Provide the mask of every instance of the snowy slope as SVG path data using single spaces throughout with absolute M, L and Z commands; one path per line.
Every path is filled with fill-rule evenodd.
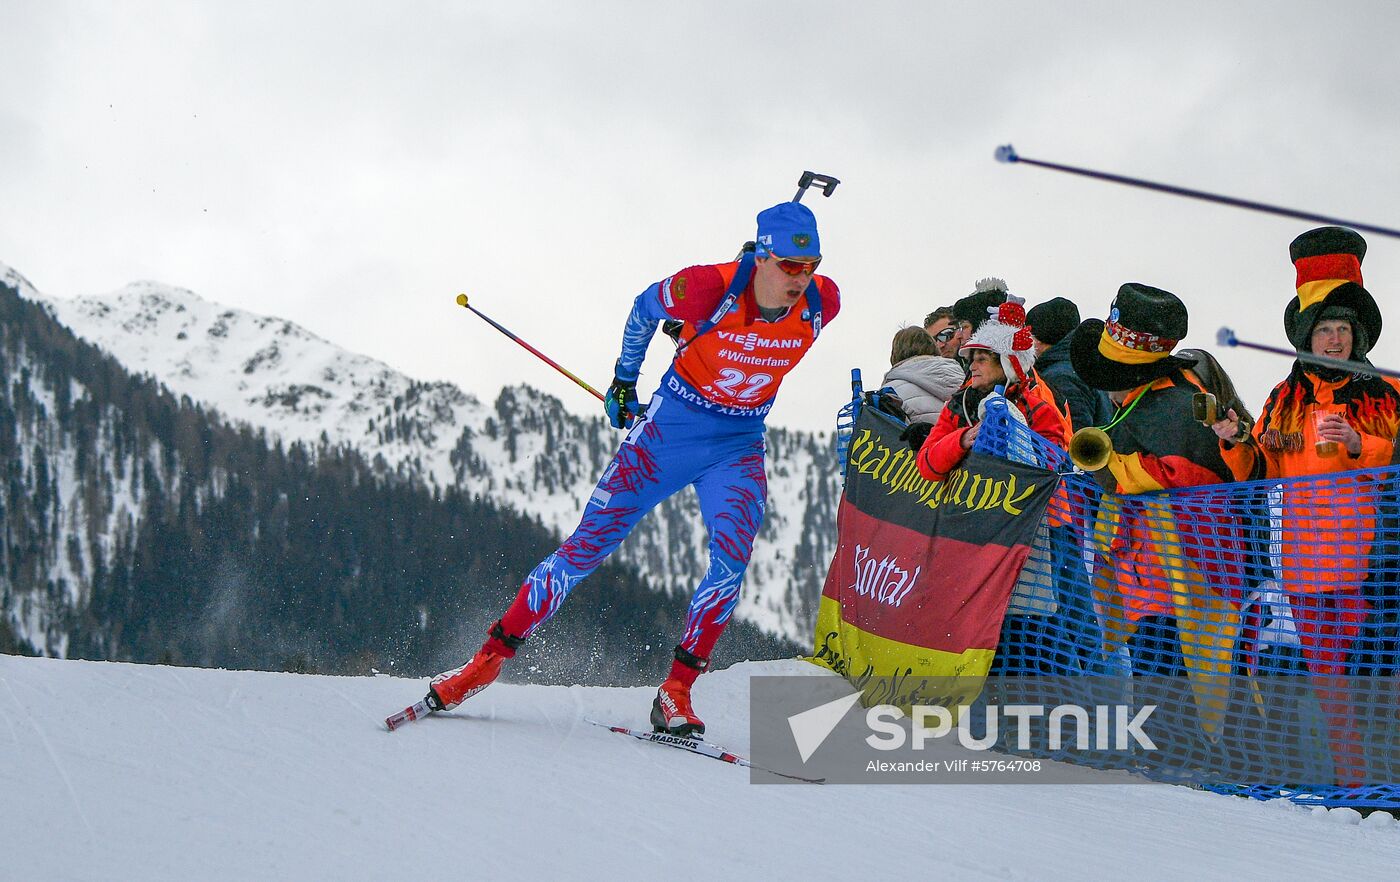
M 135 282 L 111 294 L 65 300 L 42 296 L 18 273 L 0 263 L 0 274 L 25 297 L 47 304 L 57 319 L 80 336 L 110 353 L 134 373 L 150 374 L 173 391 L 233 419 L 262 429 L 285 442 L 349 444 L 385 468 L 439 487 L 455 486 L 538 518 L 562 536 L 574 528 L 595 482 L 620 438 L 601 418 L 586 421 L 568 413 L 556 399 L 525 387 L 508 387 L 492 406 L 449 383 L 420 383 L 373 359 L 346 351 L 291 322 L 219 306 L 187 290 L 153 282 Z M 833 524 L 839 487 L 827 436 L 777 430 L 770 432 L 768 512 L 736 615 L 769 631 L 799 641 L 809 640 L 814 605 L 834 541 L 834 530 L 805 529 L 810 521 Z M 648 517 L 619 551 L 622 559 L 637 566 L 663 590 L 688 593 L 704 569 L 706 537 L 689 490 Z M 805 538 L 818 565 L 795 560 L 794 551 Z
M 759 786 L 740 769 L 618 736 L 585 724 L 584 717 L 640 723 L 650 701 L 650 690 L 496 685 L 459 709 L 388 734 L 382 716 L 422 695 L 422 681 L 240 672 L 0 656 L 0 874 L 2 878 L 204 880 L 292 879 L 675 878 L 897 878 L 929 875 L 957 879 L 1393 879 L 1400 862 L 1400 829 L 1388 815 L 1265 804 L 1167 786 Z M 695 693 L 716 741 L 739 751 L 747 747 L 747 678 L 754 673 L 822 673 L 800 661 L 744 664 L 702 677 Z

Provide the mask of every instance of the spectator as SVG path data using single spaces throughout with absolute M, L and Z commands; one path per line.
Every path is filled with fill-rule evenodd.
M 1245 559 L 1242 529 L 1223 499 L 1198 496 L 1136 497 L 1157 490 L 1216 484 L 1232 480 L 1212 431 L 1193 417 L 1193 396 L 1204 388 L 1192 370 L 1196 362 L 1170 354 L 1189 326 L 1186 306 L 1173 293 L 1139 283 L 1121 285 L 1106 321 L 1087 319 L 1071 334 L 1070 355 L 1074 369 L 1090 387 L 1106 391 L 1119 411 L 1104 429 L 1111 443 L 1105 464 L 1091 472 L 1102 486 L 1126 497 L 1103 500 L 1094 542 L 1097 555 L 1095 599 L 1102 611 L 1105 651 L 1111 653 L 1127 642 L 1135 675 L 1165 678 L 1194 674 L 1226 674 L 1242 621 L 1240 606 Z M 1176 741 L 1168 749 L 1175 764 L 1198 746 L 1192 733 L 1198 718 L 1183 691 L 1156 679 L 1147 688 L 1166 690 L 1159 725 Z M 1213 710 L 1199 719 L 1218 722 Z
M 1129 283 L 1121 287 L 1106 322 L 1088 318 L 1070 338 L 1070 362 L 1089 387 L 1105 391 L 1120 410 L 1105 429 L 1113 448 L 1105 465 L 1091 473 L 1104 488 L 1124 495 L 1233 480 L 1210 429 L 1194 419 L 1191 398 L 1204 388 L 1192 370 L 1195 362 L 1170 354 L 1187 330 L 1186 306 L 1173 293 L 1139 283 Z M 1099 602 L 1114 614 L 1106 617 L 1106 644 L 1111 652 L 1126 636 L 1133 651 L 1134 674 L 1173 676 L 1184 672 L 1176 603 L 1167 567 L 1183 570 L 1182 561 L 1165 559 L 1162 550 L 1179 548 L 1189 555 L 1196 587 L 1234 596 L 1242 584 L 1243 552 L 1239 526 L 1223 503 L 1195 500 L 1182 503 L 1156 501 L 1117 504 L 1099 516 L 1108 536 L 1099 543 L 1100 565 L 1109 570 Z M 1233 644 L 1233 635 L 1222 625 L 1221 640 Z M 1234 619 L 1238 630 L 1238 610 L 1221 610 Z
M 1053 444 L 1065 447 L 1069 436 L 1067 418 L 1054 404 L 1052 394 L 1043 386 L 1033 368 L 1036 357 L 1031 334 L 1024 326 L 1025 314 L 1022 298 L 1012 297 L 989 311 L 996 316 L 978 324 L 977 330 L 958 353 L 970 361 L 971 375 L 965 386 L 957 391 L 920 447 L 916 462 L 921 475 L 929 481 L 943 481 L 967 456 L 981 430 L 982 403 L 995 388 L 1002 385 L 1013 417 L 1020 417 L 1027 426 Z M 990 675 L 1068 673 L 1067 665 L 1057 662 L 1055 632 L 1044 621 L 1057 610 L 1049 570 L 1050 552 L 1045 524 L 1040 525 L 1030 555 L 1038 564 L 1024 568 L 1010 599 Z
M 1367 245 L 1359 234 L 1341 227 L 1323 227 L 1301 234 L 1289 248 L 1298 272 L 1297 293 L 1285 311 L 1285 331 L 1297 352 L 1355 362 L 1355 372 L 1295 360 L 1289 375 L 1272 390 L 1251 433 L 1242 430 L 1240 414 L 1232 407 L 1215 426 L 1223 454 L 1239 479 L 1318 475 L 1391 464 L 1400 423 L 1400 394 L 1391 382 L 1364 371 L 1370 363 L 1366 356 L 1381 331 L 1381 316 L 1375 300 L 1362 285 L 1360 266 Z M 1341 512 L 1334 509 L 1335 486 L 1320 490 L 1290 492 L 1284 514 L 1283 580 L 1295 594 L 1333 596 L 1355 592 L 1367 569 L 1368 540 L 1374 528 L 1374 507 Z M 1341 603 L 1354 608 L 1343 617 L 1355 617 L 1365 600 L 1355 597 Z
M 924 318 L 923 326 L 925 331 L 938 345 L 938 355 L 949 358 L 956 358 L 957 344 L 954 339 L 957 334 L 951 307 L 939 307 Z
M 991 314 L 994 308 L 1007 301 L 1008 295 L 1006 283 L 1001 279 L 991 277 L 982 279 L 977 282 L 973 293 L 956 301 L 952 309 L 953 326 L 958 330 L 954 338 L 959 354 L 972 335 Z
M 937 343 L 920 327 L 907 327 L 897 332 L 892 342 L 891 367 L 882 380 L 881 387 L 891 387 L 901 400 L 908 422 L 933 424 L 938 419 L 948 400 L 964 382 L 964 373 L 958 361 L 940 355 Z
M 1111 418 L 1113 409 L 1106 392 L 1089 387 L 1075 371 L 1069 357 L 1070 335 L 1080 323 L 1080 314 L 1076 305 L 1066 298 L 1057 297 L 1029 309 L 1026 322 L 1035 340 L 1036 371 L 1051 390 L 1061 408 L 1068 410 L 1071 420 L 1071 431 L 1088 426 L 1104 426 Z
M 1352 362 L 1352 370 L 1295 360 L 1289 375 L 1272 390 L 1252 431 L 1233 408 L 1215 427 L 1224 457 L 1240 479 L 1301 477 L 1391 465 L 1400 428 L 1400 393 L 1392 382 L 1367 372 L 1367 355 L 1381 332 L 1382 319 L 1374 297 L 1363 287 L 1361 264 L 1367 245 L 1353 230 L 1332 226 L 1309 230 L 1292 241 L 1289 253 L 1297 271 L 1296 294 L 1284 311 L 1285 334 L 1298 353 Z M 1371 482 L 1353 478 L 1339 478 L 1313 486 L 1289 486 L 1284 494 L 1280 575 L 1291 604 L 1305 660 L 1314 675 L 1347 674 L 1351 652 L 1362 629 L 1378 624 L 1365 594 L 1380 580 L 1367 581 L 1377 523 L 1376 490 Z M 1318 692 L 1332 725 L 1333 749 L 1343 784 L 1361 784 L 1363 771 L 1347 706 Z
M 980 428 L 979 405 L 996 386 L 1005 385 L 1007 399 L 1016 405 L 1030 428 L 1054 444 L 1065 447 L 1069 437 L 1067 420 L 1054 403 L 1052 395 L 1039 381 L 1033 367 L 1036 357 L 1030 332 L 1023 325 L 1025 314 L 1021 298 L 1013 298 L 993 310 L 998 317 L 980 324 L 978 329 L 958 353 L 971 363 L 971 375 L 966 385 L 954 394 L 920 448 L 917 463 L 920 473 L 929 481 L 942 481 L 963 460 L 975 441 Z

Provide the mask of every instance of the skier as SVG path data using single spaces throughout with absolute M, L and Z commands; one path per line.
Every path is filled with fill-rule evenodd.
M 703 671 L 736 603 L 766 502 L 764 422 L 779 386 L 839 310 L 839 291 L 830 278 L 814 275 L 822 256 L 813 212 L 798 202 L 787 202 L 758 213 L 755 249 L 733 263 L 689 267 L 647 288 L 636 299 L 626 322 L 614 380 L 605 397 L 605 410 L 614 428 L 631 428 L 598 483 L 573 534 L 526 577 L 508 611 L 489 628 L 487 641 L 465 666 L 433 677 L 425 703 L 433 710 L 452 709 L 496 680 L 502 665 L 560 606 L 577 584 L 602 563 L 649 510 L 687 485 L 695 486 L 709 537 L 710 563 L 693 596 L 668 679 L 659 688 L 651 713 L 653 729 L 679 735 L 703 735 L 705 726 L 691 706 L 690 687 Z M 660 322 L 682 321 L 674 361 L 646 408 L 639 406 L 636 387 L 645 352 Z

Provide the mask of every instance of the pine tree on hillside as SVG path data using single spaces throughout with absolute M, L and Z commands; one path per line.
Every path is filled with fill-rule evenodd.
M 262 432 L 230 425 L 145 377 L 132 377 L 115 360 L 70 334 L 41 307 L 0 286 L 0 362 L 9 381 L 0 395 L 0 512 L 0 651 L 58 651 L 84 658 L 346 673 L 380 670 L 422 676 L 458 663 L 518 588 L 518 580 L 559 541 L 538 522 L 451 489 L 426 489 L 344 447 L 271 444 Z M 523 652 L 517 676 L 545 682 L 641 683 L 664 673 L 685 600 L 655 591 L 635 569 L 607 564 L 581 586 L 574 601 Z M 796 648 L 736 621 L 715 661 L 792 655 Z M 499 425 L 513 451 L 529 414 L 508 396 L 497 404 Z M 27 646 L 14 629 L 21 608 L 41 610 L 48 627 L 38 646 Z M 68 573 L 73 600 L 53 577 Z

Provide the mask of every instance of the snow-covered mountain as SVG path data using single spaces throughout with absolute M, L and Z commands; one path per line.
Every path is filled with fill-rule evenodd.
M 576 525 L 588 494 L 621 437 L 601 418 L 582 419 L 567 412 L 556 398 L 525 386 L 507 387 L 491 405 L 449 383 L 418 382 L 373 359 L 344 350 L 293 323 L 211 303 L 186 289 L 139 281 L 111 294 L 66 300 L 44 297 L 16 272 L 0 264 L 0 275 L 26 297 L 46 304 L 59 322 L 114 356 L 133 373 L 150 375 L 173 391 L 231 420 L 262 429 L 283 441 L 354 446 L 378 467 L 438 488 L 453 486 L 532 516 L 563 536 Z M 834 545 L 839 482 L 830 436 L 772 428 L 768 436 L 769 506 L 737 615 L 772 633 L 800 641 L 809 640 L 817 598 Z M 644 521 L 618 552 L 622 560 L 636 565 L 667 592 L 689 592 L 704 569 L 707 541 L 691 491 L 664 503 Z
M 640 725 L 654 689 L 496 685 L 456 710 L 386 734 L 382 717 L 420 695 L 422 682 L 388 677 L 333 677 L 0 656 L 0 842 L 0 876 L 7 879 L 296 880 L 558 878 L 589 880 L 681 875 L 704 878 L 821 879 L 834 873 L 881 880 L 929 872 L 960 880 L 1394 879 L 1400 835 L 1390 814 L 1262 803 L 1166 785 L 1114 786 L 1116 773 L 1084 770 L 1103 785 L 780 786 L 755 784 L 744 770 L 603 731 L 585 719 Z M 799 661 L 739 665 L 701 677 L 694 693 L 716 742 L 736 752 L 749 749 L 749 677 L 757 675 L 831 676 Z

